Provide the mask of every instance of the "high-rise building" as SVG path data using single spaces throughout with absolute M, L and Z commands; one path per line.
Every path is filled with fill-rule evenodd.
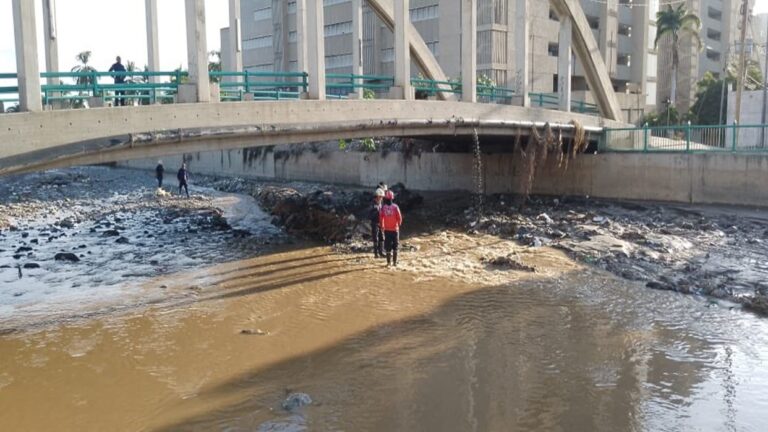
M 668 2 L 679 4 L 680 0 L 580 0 L 627 119 L 633 122 L 649 109 L 654 109 L 668 96 L 671 82 L 671 53 L 662 42 L 658 49 L 654 46 L 656 12 Z M 296 2 L 292 0 L 241 0 L 243 65 L 248 71 L 296 71 Z M 702 17 L 703 26 L 701 35 L 706 47 L 701 53 L 693 48 L 690 40 L 682 40 L 678 93 L 681 103 L 689 104 L 695 90 L 695 82 L 708 70 L 721 74 L 726 61 L 729 44 L 736 39 L 739 0 L 685 0 L 691 11 Z M 477 0 L 477 70 L 500 86 L 514 89 L 516 77 L 514 32 L 516 0 Z M 461 47 L 460 2 L 456 0 L 410 0 L 411 21 L 448 76 L 458 79 L 461 69 Z M 559 21 L 547 0 L 529 0 L 530 49 L 528 67 L 530 92 L 553 93 L 558 91 L 557 62 Z M 352 69 L 352 21 L 351 0 L 323 0 L 325 8 L 325 44 L 326 70 L 331 73 L 350 73 Z M 363 70 L 368 75 L 394 75 L 393 33 L 363 1 Z M 573 100 L 592 101 L 582 67 L 575 60 L 572 82 Z M 420 72 L 414 66 L 411 73 L 415 76 Z

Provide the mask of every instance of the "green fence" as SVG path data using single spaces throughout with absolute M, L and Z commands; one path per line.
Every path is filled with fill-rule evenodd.
M 559 95 L 552 93 L 529 93 L 530 102 L 532 107 L 539 107 L 556 110 L 560 108 L 559 99 Z M 573 112 L 590 115 L 600 115 L 597 105 L 580 101 L 571 101 L 571 112 Z
M 768 151 L 768 125 L 686 125 L 651 127 L 629 128 L 606 128 L 600 146 L 600 151 L 613 152 L 759 152 Z
M 219 79 L 221 101 L 241 101 L 251 98 L 255 100 L 270 100 L 299 99 L 302 93 L 307 92 L 308 82 L 308 75 L 303 72 L 229 72 L 223 71 L 217 72 L 211 71 L 210 76 Z

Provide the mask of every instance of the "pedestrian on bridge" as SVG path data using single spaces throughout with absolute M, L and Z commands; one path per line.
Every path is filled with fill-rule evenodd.
M 380 226 L 384 233 L 384 243 L 387 261 L 388 266 L 392 265 L 396 267 L 398 259 L 399 235 L 399 229 L 402 223 L 403 219 L 400 209 L 394 202 L 394 193 L 390 190 L 386 190 L 384 198 L 384 203 L 380 211 Z
M 126 75 L 126 69 L 121 62 L 121 57 L 117 55 L 116 61 L 110 68 L 108 72 L 117 72 L 112 74 L 114 80 L 114 84 L 121 85 L 125 83 Z M 115 101 L 115 105 L 124 106 L 125 104 L 125 99 L 117 96 L 125 96 L 125 90 L 116 90 L 115 93 L 116 96 Z
M 163 160 L 159 160 L 157 165 L 156 168 L 156 178 L 158 182 L 158 188 L 162 188 L 163 179 L 164 175 L 164 167 L 162 161 Z
M 177 178 L 179 182 L 179 195 L 181 195 L 182 187 L 183 187 L 186 193 L 187 198 L 189 198 L 188 183 L 188 172 L 186 168 L 186 164 L 183 162 L 177 174 Z
M 380 225 L 380 213 L 383 199 L 385 195 L 385 190 L 380 187 L 376 189 L 374 196 L 374 200 L 369 215 L 371 226 L 371 231 L 374 255 L 375 258 L 384 258 L 384 235 Z

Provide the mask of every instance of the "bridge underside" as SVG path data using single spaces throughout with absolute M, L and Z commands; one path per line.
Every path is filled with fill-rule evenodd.
M 3 116 L 0 126 L 0 175 L 19 173 L 53 168 L 163 156 L 183 153 L 332 140 L 390 136 L 405 137 L 449 137 L 474 134 L 512 137 L 533 127 L 543 127 L 545 123 L 568 132 L 574 127 L 569 123 L 574 120 L 588 130 L 597 131 L 604 126 L 616 126 L 620 124 L 600 118 L 565 112 L 498 105 L 427 101 L 287 101 L 164 105 L 23 113 Z

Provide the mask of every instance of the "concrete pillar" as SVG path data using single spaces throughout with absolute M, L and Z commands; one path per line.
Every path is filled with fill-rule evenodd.
M 30 0 L 12 0 L 14 26 L 15 44 L 19 94 L 19 105 L 20 111 L 42 111 L 40 80 L 38 60 L 36 35 L 35 10 L 34 3 Z
M 204 0 L 186 0 L 185 7 L 186 15 L 187 37 L 187 49 L 188 59 L 189 81 L 194 90 L 194 97 L 192 101 L 199 102 L 210 102 L 210 89 L 208 73 L 208 60 L 205 21 L 205 13 Z M 184 97 L 182 102 L 191 102 Z
M 306 72 L 308 68 L 308 54 L 306 37 L 307 35 L 307 21 L 306 0 L 297 0 L 296 20 L 297 38 L 297 70 L 300 72 Z
M 307 69 L 309 85 L 308 92 L 309 99 L 322 100 L 326 100 L 326 94 L 325 61 L 324 36 L 324 9 L 323 2 L 318 0 L 306 0 L 306 32 L 305 36 L 302 40 L 306 47 L 307 53 Z
M 363 75 L 363 25 L 362 4 L 362 0 L 352 0 L 352 41 L 353 45 L 352 50 L 352 74 L 357 75 Z M 364 89 L 357 89 L 356 94 L 358 98 L 363 98 L 364 93 Z
M 220 28 L 220 58 L 222 71 L 230 71 L 234 70 L 233 63 L 231 59 L 232 52 L 231 54 L 229 35 L 230 35 L 229 28 L 230 27 Z M 232 77 L 222 77 L 222 82 L 231 82 L 233 81 Z
M 225 71 L 234 72 L 243 72 L 242 54 L 241 5 L 239 0 L 229 0 L 229 21 L 228 44 L 229 65 Z M 238 83 L 242 81 L 242 77 L 237 77 L 230 80 Z M 222 56 L 225 54 L 222 51 Z
M 461 0 L 462 44 L 462 101 L 474 103 L 477 102 L 477 14 L 477 9 L 476 0 Z
M 394 87 L 390 90 L 393 98 L 409 100 L 414 99 L 410 81 L 410 67 L 411 63 L 409 42 L 410 38 L 409 33 L 410 24 L 409 5 L 409 0 L 394 0 L 394 50 L 395 54 L 394 77 Z
M 514 69 L 511 78 L 515 81 L 511 87 L 515 90 L 515 98 L 521 106 L 526 107 L 530 106 L 529 89 L 529 74 L 528 61 L 530 52 L 529 27 L 529 0 L 516 0 L 514 20 L 510 19 L 508 26 L 514 24 L 514 30 L 510 45 L 515 48 Z
M 145 0 L 145 6 L 147 41 L 148 67 L 149 71 L 155 72 L 159 71 L 160 66 L 159 57 L 158 15 L 157 8 L 157 0 Z M 150 82 L 155 83 L 159 83 L 162 81 L 162 77 L 158 76 L 150 76 Z
M 558 53 L 558 91 L 560 110 L 571 112 L 571 80 L 573 67 L 572 54 L 572 22 L 569 16 L 561 16 L 560 23 Z
M 56 11 L 55 0 L 43 0 L 43 9 L 45 48 L 46 72 L 58 72 L 59 70 L 57 31 Z M 58 83 L 58 78 L 48 77 L 46 84 L 53 85 Z

